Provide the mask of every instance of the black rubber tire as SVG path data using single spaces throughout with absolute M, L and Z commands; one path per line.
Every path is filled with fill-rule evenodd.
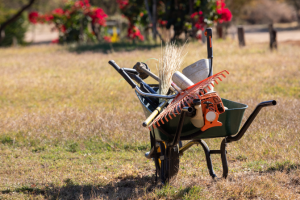
M 156 169 L 160 179 L 161 179 L 162 183 L 168 182 L 170 179 L 176 176 L 179 170 L 179 154 L 178 145 L 172 148 L 167 148 L 166 150 L 165 144 L 162 142 L 156 142 L 156 146 L 158 151 L 157 157 L 154 157 L 155 165 Z M 160 156 L 164 156 L 165 159 L 163 160 L 164 161 L 160 160 Z M 163 171 L 162 169 L 163 166 Z

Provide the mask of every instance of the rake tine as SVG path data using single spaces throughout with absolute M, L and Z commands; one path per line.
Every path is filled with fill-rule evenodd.
M 159 126 L 157 127 L 160 127 L 160 125 L 158 121 L 155 123 Z
M 221 81 L 223 80 L 219 77 L 216 77 Z
M 176 107 L 176 110 L 177 114 L 181 114 L 179 113 L 180 109 L 179 112 Z M 179 108 L 178 107 L 178 109 L 179 109 Z
M 165 116 L 165 119 L 167 123 L 168 121 L 167 116 Z
M 176 117 L 175 113 L 174 112 L 173 110 L 172 112 L 173 116 Z

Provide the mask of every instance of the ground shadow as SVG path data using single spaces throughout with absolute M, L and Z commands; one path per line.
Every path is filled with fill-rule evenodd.
M 90 52 L 99 52 L 109 54 L 107 53 L 117 52 L 121 52 L 128 51 L 126 52 L 137 50 L 151 50 L 149 49 L 160 47 L 160 44 L 155 44 L 139 43 L 119 42 L 117 43 L 104 43 L 94 44 L 78 45 L 71 47 L 69 47 L 69 51 L 77 53 Z
M 295 170 L 300 169 L 300 164 L 293 163 L 289 161 L 286 161 L 282 162 L 277 162 L 273 165 L 269 167 L 264 171 L 261 172 L 270 173 L 277 171 L 282 171 L 280 172 L 286 171 L 284 172 L 289 173 L 291 171 Z
M 264 27 L 253 27 L 245 28 L 245 33 L 256 33 L 269 32 L 269 27 L 267 23 Z M 274 29 L 279 32 L 284 31 L 294 31 L 299 30 L 299 27 L 276 27 L 275 25 Z
M 152 192 L 155 188 L 159 188 L 162 186 L 160 182 L 155 183 L 155 175 L 152 176 L 134 177 L 129 176 L 118 180 L 114 182 L 111 182 L 105 185 L 79 185 L 75 184 L 70 180 L 65 180 L 66 186 L 62 187 L 57 187 L 52 184 L 48 184 L 48 186 L 43 190 L 31 187 L 26 187 L 18 188 L 13 191 L 7 190 L 1 191 L 0 193 L 5 194 L 5 193 L 16 192 L 28 194 L 32 196 L 39 195 L 43 195 L 47 199 L 71 199 L 69 200 L 78 199 L 134 199 L 143 196 L 147 193 Z

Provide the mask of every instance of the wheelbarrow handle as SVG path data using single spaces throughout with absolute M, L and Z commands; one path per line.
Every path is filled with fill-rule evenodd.
M 271 101 L 266 101 L 259 103 L 255 109 L 251 114 L 243 126 L 240 130 L 237 135 L 233 136 L 228 136 L 226 139 L 226 143 L 229 143 L 233 141 L 237 141 L 241 139 L 242 138 L 249 127 L 260 111 L 263 107 L 272 106 L 274 106 L 278 103 L 274 100 L 269 100 Z
M 176 97 L 178 93 L 177 93 L 173 95 L 161 95 L 157 94 L 145 93 L 142 91 L 137 86 L 129 76 L 124 69 L 125 68 L 121 68 L 114 62 L 116 61 L 110 60 L 108 63 L 115 68 L 116 71 L 130 84 L 132 88 L 136 90 L 136 92 L 142 96 L 158 98 L 171 99 Z
M 115 62 L 114 60 L 110 60 L 108 63 L 115 68 L 116 71 L 119 72 L 120 75 L 130 84 L 132 88 L 136 88 L 136 84 L 133 81 L 124 70 L 124 69 L 119 67 Z

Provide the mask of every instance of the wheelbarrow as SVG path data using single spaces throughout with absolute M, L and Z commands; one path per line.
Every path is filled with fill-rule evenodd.
M 228 176 L 228 164 L 226 156 L 226 145 L 229 143 L 240 140 L 263 107 L 272 106 L 277 105 L 275 100 L 266 101 L 259 103 L 240 130 L 241 123 L 244 113 L 248 106 L 244 104 L 222 98 L 222 101 L 227 110 L 219 116 L 219 120 L 223 125 L 210 128 L 204 131 L 194 126 L 191 122 L 191 107 L 184 107 L 179 113 L 175 113 L 176 116 L 167 122 L 155 128 L 151 127 L 150 130 L 150 134 L 151 150 L 144 155 L 150 159 L 154 159 L 156 170 L 156 175 L 158 174 L 162 182 L 163 183 L 167 182 L 178 173 L 180 156 L 191 147 L 196 144 L 200 144 L 205 152 L 207 167 L 210 175 L 213 179 L 217 177 L 213 169 L 211 158 L 211 154 L 220 154 L 222 163 L 223 171 L 222 177 L 225 178 Z M 142 106 L 144 113 L 147 118 L 155 111 L 158 106 L 158 98 L 168 99 L 172 99 L 178 94 L 168 95 L 161 95 L 157 94 L 158 86 L 157 84 L 147 85 L 139 78 L 139 73 L 136 69 L 121 68 L 112 60 L 108 63 L 113 66 L 135 90 L 137 96 Z M 211 138 L 224 138 L 221 143 L 219 150 L 210 150 L 208 146 L 202 139 L 209 139 Z M 208 51 L 208 56 L 212 64 L 212 47 L 211 34 L 207 41 Z M 181 141 L 190 141 L 183 146 Z M 135 84 L 134 80 L 141 85 L 139 86 Z M 212 72 L 212 65 L 211 67 L 211 74 Z

